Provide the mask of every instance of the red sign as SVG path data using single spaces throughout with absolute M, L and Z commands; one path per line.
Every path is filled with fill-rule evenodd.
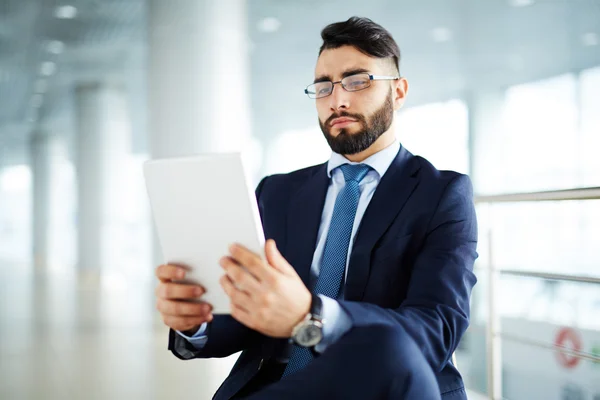
M 582 345 L 581 339 L 578 333 L 573 329 L 568 327 L 564 327 L 559 330 L 555 340 L 555 346 L 568 350 L 577 351 L 577 352 L 581 351 Z M 565 353 L 557 350 L 556 355 L 559 364 L 566 368 L 574 368 L 578 364 L 580 360 L 579 356 Z

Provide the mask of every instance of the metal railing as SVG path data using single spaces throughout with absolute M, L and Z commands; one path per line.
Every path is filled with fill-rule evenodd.
M 549 280 L 595 284 L 600 284 L 600 279 L 595 277 L 503 269 L 495 268 L 494 262 L 492 229 L 488 231 L 489 262 L 487 266 L 488 290 L 488 306 L 489 320 L 485 330 L 486 334 L 487 367 L 488 383 L 488 397 L 492 400 L 502 400 L 502 379 L 501 340 L 508 340 L 537 347 L 549 349 L 596 362 L 600 362 L 600 356 L 570 349 L 564 347 L 510 334 L 503 333 L 500 328 L 500 317 L 497 312 L 496 295 L 498 275 L 504 275 L 526 277 Z M 487 204 L 528 202 L 596 200 L 600 199 L 600 187 L 592 187 L 564 190 L 479 196 L 475 197 L 475 204 Z
M 528 271 L 516 270 L 500 269 L 499 272 L 501 275 L 518 276 L 536 278 L 548 280 L 562 281 L 582 283 L 600 284 L 600 278 L 590 277 L 592 276 L 572 275 L 564 274 L 548 273 Z
M 481 195 L 475 197 L 475 203 L 486 203 L 490 204 L 508 202 L 529 202 L 552 201 L 594 200 L 600 199 L 600 187 L 592 187 L 588 188 L 582 188 L 539 192 L 521 193 L 494 195 Z

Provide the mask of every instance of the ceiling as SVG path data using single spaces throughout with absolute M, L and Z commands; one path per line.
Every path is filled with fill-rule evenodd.
M 600 65 L 600 46 L 585 46 L 583 35 L 594 33 L 600 36 L 600 0 L 539 0 L 528 6 L 516 7 L 512 4 L 527 5 L 527 0 L 433 0 L 419 1 L 403 0 L 353 1 L 351 6 L 342 1 L 302 1 L 259 0 L 251 2 L 250 17 L 251 37 L 255 47 L 252 55 L 253 99 L 254 115 L 272 115 L 275 108 L 278 114 L 278 130 L 292 129 L 316 123 L 312 102 L 307 102 L 302 90 L 313 78 L 313 70 L 320 44 L 320 30 L 329 23 L 345 19 L 353 15 L 368 16 L 388 29 L 399 44 L 402 53 L 401 74 L 409 79 L 410 87 L 407 106 L 464 96 L 468 91 L 501 88 L 520 83 Z M 278 18 L 281 25 L 276 33 L 266 33 L 256 30 L 257 22 L 266 17 Z M 265 123 L 257 127 L 260 132 L 274 128 L 271 122 L 264 118 Z
M 34 129 L 66 129 L 72 126 L 72 99 L 70 95 L 74 83 L 89 80 L 112 80 L 121 81 L 144 68 L 145 19 L 144 2 L 140 0 L 70 0 L 66 2 L 55 0 L 0 0 L 0 164 L 11 163 L 12 158 L 21 159 L 23 154 L 17 154 Z M 70 12 L 64 5 L 72 6 L 76 10 L 73 18 L 57 18 L 57 14 Z
M 600 0 L 373 0 L 369 1 L 309 0 L 247 0 L 251 49 L 251 73 L 253 128 L 255 134 L 266 139 L 284 130 L 303 128 L 314 124 L 314 108 L 301 91 L 313 78 L 313 69 L 320 43 L 320 30 L 328 23 L 345 19 L 352 15 L 368 16 L 388 29 L 399 43 L 402 52 L 401 73 L 412 83 L 407 106 L 457 97 L 472 91 L 498 88 L 600 65 Z M 22 162 L 22 151 L 33 129 L 60 130 L 73 135 L 72 90 L 75 83 L 88 80 L 124 81 L 130 93 L 134 124 L 135 148 L 141 152 L 145 146 L 145 99 L 146 5 L 144 0 L 0 0 L 0 163 Z

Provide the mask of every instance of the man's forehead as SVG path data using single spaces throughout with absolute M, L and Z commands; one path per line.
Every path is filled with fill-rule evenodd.
M 315 69 L 315 78 L 327 76 L 333 79 L 341 78 L 347 71 L 362 70 L 376 72 L 380 64 L 380 60 L 376 58 L 367 55 L 350 46 L 343 46 L 336 49 L 325 49 L 318 58 Z

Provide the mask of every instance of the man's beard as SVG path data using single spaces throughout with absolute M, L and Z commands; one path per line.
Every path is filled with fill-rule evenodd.
M 392 94 L 391 89 L 383 105 L 375 111 L 368 121 L 362 114 L 354 114 L 343 111 L 333 114 L 323 123 L 319 120 L 320 127 L 332 151 L 339 154 L 346 155 L 350 155 L 360 153 L 368 148 L 384 133 L 390 128 L 392 121 L 394 112 Z M 345 128 L 341 128 L 337 136 L 332 136 L 331 131 L 332 127 L 330 125 L 332 120 L 341 117 L 348 117 L 356 120 L 362 126 L 357 132 L 351 133 L 349 129 Z

